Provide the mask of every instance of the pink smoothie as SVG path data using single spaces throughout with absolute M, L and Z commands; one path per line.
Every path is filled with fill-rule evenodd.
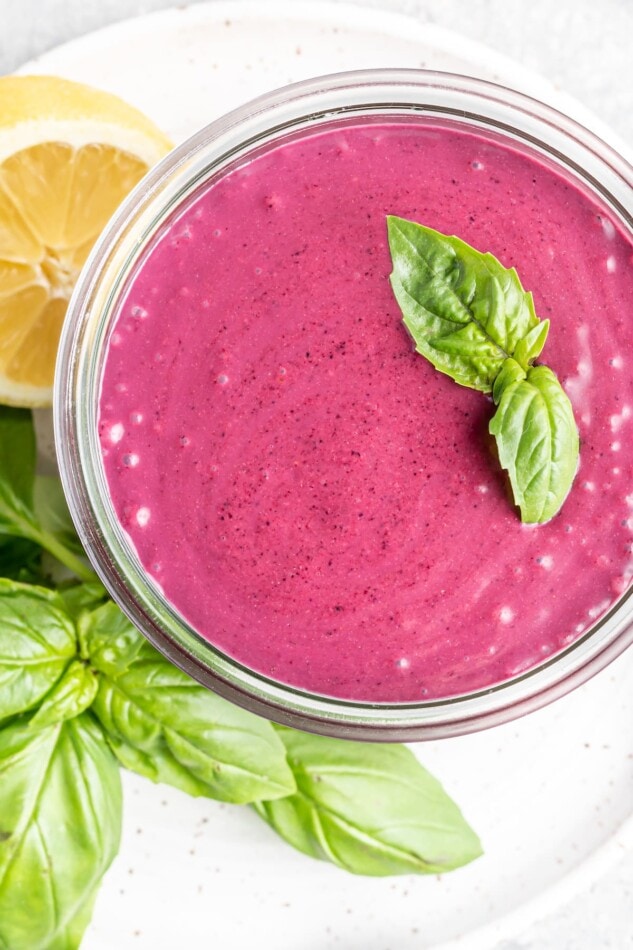
M 279 145 L 205 185 L 154 239 L 128 285 L 109 344 L 100 405 L 100 435 L 105 469 L 115 509 L 141 560 L 173 606 L 209 641 L 246 666 L 277 680 L 330 696 L 371 701 L 415 701 L 486 688 L 535 666 L 578 638 L 619 598 L 631 580 L 633 528 L 633 246 L 604 206 L 536 157 L 459 126 L 386 120 L 334 126 Z M 488 398 L 451 382 L 415 353 L 389 285 L 390 262 L 385 215 L 400 215 L 461 238 L 515 268 L 552 329 L 542 358 L 556 371 L 572 401 L 581 435 L 581 470 L 561 513 L 545 526 L 525 527 L 514 509 L 486 429 L 494 407 Z

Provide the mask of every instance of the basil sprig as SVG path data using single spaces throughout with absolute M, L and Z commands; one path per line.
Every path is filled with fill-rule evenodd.
M 480 842 L 451 799 L 406 748 L 326 739 L 279 727 L 234 706 L 194 682 L 157 653 L 111 601 L 92 608 L 92 590 L 85 600 L 91 605 L 73 618 L 58 595 L 32 585 L 1 581 L 0 616 L 12 616 L 19 610 L 37 615 L 37 631 L 28 624 L 13 624 L 10 634 L 14 649 L 6 668 L 11 670 L 14 656 L 34 658 L 35 688 L 27 675 L 13 681 L 0 734 L 0 945 L 16 949 L 78 946 L 100 878 L 116 853 L 120 831 L 119 764 L 157 782 L 169 783 L 191 794 L 239 804 L 252 804 L 263 819 L 290 844 L 312 857 L 328 860 L 349 871 L 372 876 L 447 871 L 472 861 L 481 853 Z M 40 648 L 49 636 L 53 647 L 43 669 Z M 72 658 L 68 646 L 69 637 L 75 646 Z M 42 699 L 44 676 L 49 689 Z
M 488 428 L 496 440 L 500 464 L 507 470 L 516 503 L 524 523 L 544 523 L 558 513 L 570 490 L 578 468 L 579 438 L 571 404 L 554 373 L 548 367 L 532 365 L 544 349 L 550 322 L 538 320 L 531 293 L 525 292 L 515 269 L 506 269 L 492 254 L 479 252 L 461 240 L 391 215 L 386 219 L 393 266 L 391 286 L 417 350 L 435 367 L 461 385 L 492 395 L 498 408 Z
M 475 859 L 481 852 L 479 841 L 450 798 L 407 749 L 326 739 L 280 728 L 228 703 L 200 686 L 158 654 L 111 601 L 77 552 L 77 541 L 66 518 L 57 484 L 43 483 L 34 493 L 33 436 L 30 414 L 0 407 L 0 536 L 0 563 L 10 562 L 14 579 L 0 579 L 0 947 L 15 950 L 75 950 L 82 941 L 102 877 L 118 851 L 121 825 L 120 765 L 158 782 L 169 783 L 189 793 L 235 803 L 249 803 L 282 838 L 301 851 L 358 874 L 375 875 L 447 871 Z M 50 554 L 58 543 L 66 566 L 86 581 L 54 584 L 41 559 L 42 546 Z

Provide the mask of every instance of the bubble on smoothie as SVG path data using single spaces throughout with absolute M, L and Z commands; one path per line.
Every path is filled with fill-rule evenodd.
M 610 420 L 611 431 L 615 433 L 619 431 L 625 421 L 631 417 L 631 408 L 628 404 L 623 406 L 620 412 L 611 415 Z
M 124 427 L 122 423 L 116 423 L 110 427 L 109 435 L 110 441 L 114 444 L 119 443 L 122 439 L 125 433 Z
M 514 618 L 515 615 L 514 612 L 510 606 L 503 606 L 499 612 L 499 619 L 502 624 L 510 624 Z
M 622 574 L 613 578 L 611 582 L 611 589 L 616 596 L 621 596 L 628 588 L 632 579 L 630 574 Z
M 585 395 L 593 377 L 593 367 L 588 325 L 582 324 L 577 331 L 578 346 L 581 354 L 576 367 L 576 375 L 568 377 L 564 382 L 564 387 L 573 403 L 579 408 L 585 400 Z
M 190 440 L 186 435 L 181 435 L 179 438 L 179 444 L 183 447 L 189 444 Z
M 608 273 L 615 273 L 617 266 L 616 258 L 611 254 L 606 260 L 606 268 Z
M 513 664 L 508 667 L 508 673 L 510 677 L 518 675 L 531 668 L 537 665 L 539 661 L 539 656 L 538 655 L 528 655 L 518 660 Z
M 135 453 L 127 453 L 122 456 L 122 462 L 125 467 L 136 467 L 139 463 L 140 460 L 138 455 Z
M 144 418 L 142 413 L 138 411 L 135 411 L 130 414 L 130 420 L 132 424 L 137 425 L 141 424 Z
M 149 522 L 151 514 L 149 507 L 142 506 L 137 510 L 136 515 L 136 520 L 137 524 L 141 527 L 145 527 Z
M 623 361 L 621 356 L 617 355 L 609 359 L 609 364 L 612 368 L 617 369 L 621 369 L 623 365 Z
M 616 235 L 616 230 L 614 225 L 610 219 L 604 216 L 598 215 L 601 224 L 604 235 L 608 240 L 613 240 Z
M 471 163 L 471 168 L 474 170 L 479 171 L 484 170 L 485 166 L 484 163 L 479 160 L 473 160 Z
M 596 487 L 594 482 L 588 480 L 582 481 L 581 487 L 586 491 L 590 492 L 594 492 Z
M 610 445 L 611 451 L 616 452 L 620 451 L 621 447 L 621 443 L 619 441 L 615 441 Z
M 395 665 L 399 669 L 408 669 L 410 666 L 410 661 L 407 657 L 402 657 L 397 659 Z
M 222 232 L 221 229 L 217 228 L 212 231 L 212 236 L 217 238 L 221 236 Z
M 545 570 L 551 570 L 554 564 L 554 560 L 552 556 L 547 554 L 545 555 L 540 555 L 535 558 L 535 563 Z
M 611 602 L 607 598 L 593 607 L 588 609 L 587 614 L 592 620 L 594 620 L 601 616 L 609 607 Z
M 487 494 L 489 491 L 489 486 L 486 484 L 480 484 L 476 486 L 476 488 L 477 492 L 481 494 Z
M 190 225 L 186 225 L 180 233 L 179 237 L 184 240 L 191 240 L 193 236 L 193 230 Z
M 582 380 L 586 380 L 590 379 L 592 374 L 592 370 L 591 363 L 586 360 L 580 360 L 577 365 L 577 369 L 578 375 Z
M 131 316 L 137 319 L 143 320 L 146 319 L 149 315 L 148 311 L 140 305 L 133 305 L 130 311 Z
M 228 384 L 229 380 L 228 374 L 222 373 L 217 376 L 216 381 L 220 386 L 224 386 Z
M 120 333 L 114 332 L 110 338 L 110 345 L 114 347 L 120 346 L 122 342 L 122 337 Z

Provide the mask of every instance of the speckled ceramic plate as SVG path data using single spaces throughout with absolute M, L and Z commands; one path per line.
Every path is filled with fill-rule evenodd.
M 633 845 L 633 824 L 629 818 L 633 801 L 633 655 L 625 655 L 595 679 L 547 709 L 489 732 L 415 747 L 420 759 L 443 780 L 483 839 L 486 855 L 470 867 L 442 878 L 359 879 L 292 852 L 247 810 L 198 800 L 126 775 L 125 827 L 121 854 L 106 878 L 84 946 L 89 950 L 171 950 L 178 945 L 193 950 L 251 950 L 424 950 L 489 950 L 592 883 L 624 848 Z M 118 24 L 50 52 L 24 70 L 58 74 L 98 85 L 121 95 L 146 112 L 177 140 L 229 109 L 270 88 L 313 75 L 372 66 L 429 67 L 469 73 L 512 85 L 554 103 L 614 141 L 582 107 L 495 53 L 452 34 L 403 17 L 349 6 L 294 2 L 261 4 L 216 2 L 181 8 Z

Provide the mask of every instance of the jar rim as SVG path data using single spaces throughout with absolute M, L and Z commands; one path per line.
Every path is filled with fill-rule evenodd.
M 100 373 L 110 318 L 127 275 L 162 221 L 208 177 L 260 144 L 315 124 L 354 116 L 415 114 L 465 122 L 524 143 L 563 165 L 612 208 L 613 212 L 633 235 L 633 167 L 613 148 L 572 119 L 531 97 L 488 81 L 436 71 L 379 69 L 340 73 L 308 80 L 265 94 L 208 125 L 171 152 L 142 181 L 118 210 L 92 251 L 73 294 L 62 333 L 55 376 L 54 405 L 55 438 L 62 482 L 73 520 L 90 559 L 113 598 L 154 646 L 202 684 L 252 711 L 291 726 L 335 736 L 386 741 L 439 738 L 474 731 L 512 719 L 561 696 L 603 668 L 633 641 L 633 590 L 629 590 L 597 623 L 571 644 L 526 672 L 477 692 L 424 702 L 381 703 L 331 698 L 277 682 L 236 662 L 195 631 L 170 605 L 144 570 L 109 501 L 96 430 Z

